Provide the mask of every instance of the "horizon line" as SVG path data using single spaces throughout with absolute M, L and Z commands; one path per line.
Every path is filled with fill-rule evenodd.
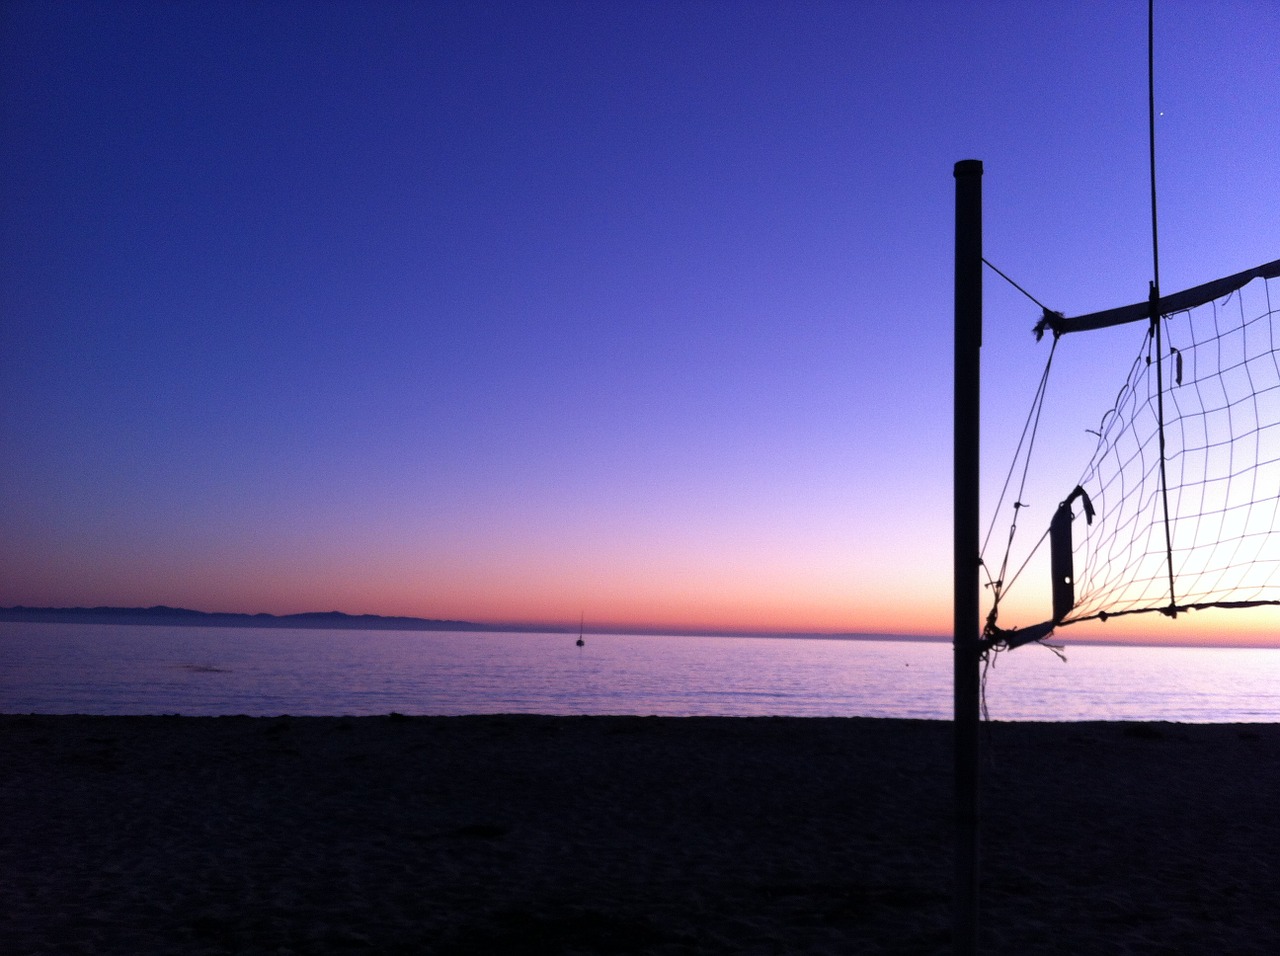
M 321 630 L 378 630 L 457 631 L 507 633 L 576 634 L 578 627 L 570 622 L 482 621 L 418 617 L 410 615 L 354 614 L 336 610 L 286 613 L 206 611 L 160 604 L 145 607 L 108 605 L 55 607 L 20 605 L 0 607 L 0 620 L 18 623 L 75 623 L 239 627 L 263 626 L 268 627 L 293 626 Z M 789 639 L 914 641 L 931 643 L 952 642 L 951 634 L 900 631 L 784 629 L 609 623 L 593 627 L 586 633 L 605 635 L 772 638 Z M 1144 635 L 1074 638 L 1055 632 L 1054 640 L 1069 645 L 1280 649 L 1274 640 L 1237 634 L 1223 639 L 1174 640 Z
M 552 621 L 478 620 L 344 612 L 338 610 L 294 612 L 279 614 L 269 612 L 207 611 L 162 604 L 147 606 L 98 605 L 92 606 L 35 606 L 19 604 L 0 608 L 0 620 L 18 621 L 37 618 L 48 620 L 59 615 L 78 618 L 97 617 L 135 618 L 127 623 L 179 623 L 215 626 L 297 624 L 316 628 L 353 629 L 355 625 L 370 625 L 409 630 L 442 630 L 457 629 L 477 631 L 551 633 L 576 633 L 579 628 L 575 623 Z M 615 622 L 596 625 L 586 632 L 600 634 L 674 636 L 777 637 L 827 639 L 860 639 L 871 638 L 936 641 L 951 640 L 949 635 L 916 632 L 696 626 L 658 623 L 625 624 Z

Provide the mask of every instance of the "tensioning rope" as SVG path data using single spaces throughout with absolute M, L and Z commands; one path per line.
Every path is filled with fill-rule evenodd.
M 1048 381 L 1058 338 L 1055 334 L 1054 340 L 1008 471 L 980 552 L 981 565 L 987 578 L 987 586 L 993 590 L 992 620 L 995 615 L 1002 597 L 1012 583 L 1006 576 L 1018 525 L 1018 512 L 1027 505 L 1023 500 L 1030 469 L 1032 454 L 1047 390 Z M 1018 491 L 1013 504 L 1013 516 L 1005 549 L 998 572 L 993 578 L 985 557 L 996 523 L 1001 512 L 1020 457 L 1022 461 L 1022 472 Z M 1040 308 L 1045 315 L 1051 314 L 1051 310 L 1005 273 L 984 257 L 983 263 Z
M 984 559 L 983 566 L 987 570 L 988 585 L 994 589 L 996 605 L 1012 581 L 1006 582 L 1005 577 L 1018 525 L 1019 510 L 1029 505 L 1023 500 L 1030 469 L 1032 455 L 1047 391 L 1048 380 L 1057 343 L 1055 338 L 1043 371 L 1008 472 L 983 543 L 980 556 L 985 555 L 1000 512 L 1003 507 L 1019 458 L 1022 458 L 1022 471 L 1018 492 L 1013 503 L 1013 517 L 999 571 L 993 581 Z M 1026 444 L 1025 457 L 1022 449 Z
M 1022 294 L 1039 307 L 1046 313 L 1051 313 L 1051 311 L 1025 289 L 992 263 L 984 257 L 981 261 Z

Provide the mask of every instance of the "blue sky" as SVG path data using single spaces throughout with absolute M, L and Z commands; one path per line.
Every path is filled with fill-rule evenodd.
M 946 633 L 949 627 L 952 164 L 970 156 L 985 161 L 986 256 L 1048 305 L 1073 315 L 1142 299 L 1151 273 L 1147 167 L 1146 4 L 908 3 L 501 3 L 7 4 L 0 50 L 3 87 L 0 414 L 0 604 L 177 604 L 205 609 L 284 612 L 317 609 L 489 620 L 648 623 L 681 626 Z M 1168 292 L 1271 260 L 1280 248 L 1280 73 L 1273 64 L 1280 6 L 1259 2 L 1156 3 L 1162 281 Z M 1037 309 L 988 275 L 984 464 L 1001 478 L 1044 355 L 1030 333 Z M 1105 339 L 1063 372 L 1069 392 L 1112 397 L 1132 349 Z

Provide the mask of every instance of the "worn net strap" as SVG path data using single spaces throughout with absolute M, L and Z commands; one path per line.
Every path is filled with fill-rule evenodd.
M 1086 523 L 1077 504 L 1072 521 L 1075 605 L 1061 623 L 1151 611 L 1170 613 L 1190 608 L 1280 603 L 1280 364 L 1272 279 L 1257 279 L 1223 298 L 1163 317 L 1162 355 L 1155 355 L 1156 338 L 1149 333 L 1113 408 L 1100 422 L 1097 446 L 1080 482 L 1097 512 L 1092 524 Z M 1163 362 L 1165 462 L 1169 521 L 1167 538 L 1161 488 L 1156 362 Z

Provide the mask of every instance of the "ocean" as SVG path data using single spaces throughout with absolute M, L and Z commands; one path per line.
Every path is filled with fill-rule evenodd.
M 853 716 L 951 719 L 951 645 L 936 641 L 620 635 L 587 635 L 585 647 L 575 647 L 576 634 L 340 630 L 5 623 L 0 623 L 0 712 L 49 714 L 320 715 L 541 713 L 554 714 Z M 985 677 L 987 716 L 999 720 L 1141 720 L 1280 723 L 1280 649 L 1179 648 L 1067 645 L 1065 663 L 1043 647 L 1029 646 L 1000 656 Z

